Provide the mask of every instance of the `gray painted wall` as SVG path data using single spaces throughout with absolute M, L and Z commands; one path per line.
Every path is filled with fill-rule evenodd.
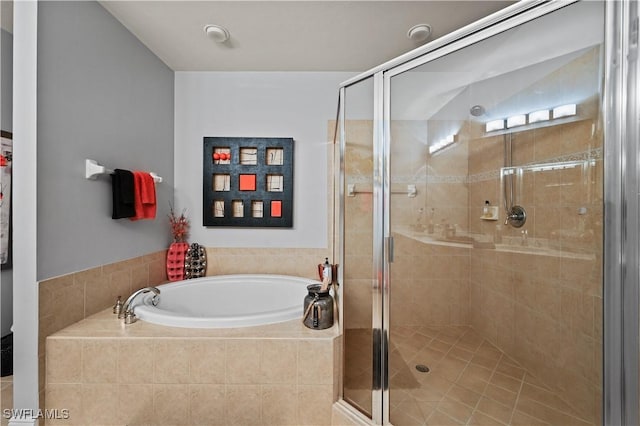
M 0 32 L 0 36 L 1 68 L 0 96 L 2 104 L 1 107 L 1 130 L 12 132 L 12 92 L 13 42 L 13 35 L 3 29 Z
M 1 130 L 12 132 L 12 91 L 13 43 L 13 35 L 4 30 L 0 30 L 0 49 L 1 55 L 0 64 L 1 68 L 0 73 L 0 98 L 2 103 L 0 107 L 1 114 Z M 4 336 L 10 333 L 10 328 L 12 324 L 12 311 L 13 275 L 12 270 L 2 270 L 0 278 L 0 336 Z
M 38 19 L 38 162 L 38 225 L 37 232 L 38 280 L 69 273 L 137 256 L 166 248 L 171 240 L 167 218 L 173 190 L 174 73 L 96 2 L 73 1 L 67 2 L 39 2 Z M 108 168 L 154 171 L 165 179 L 157 187 L 157 219 L 132 222 L 128 219 L 111 220 L 111 185 L 109 176 L 105 175 L 94 181 L 85 179 L 85 158 L 93 159 Z

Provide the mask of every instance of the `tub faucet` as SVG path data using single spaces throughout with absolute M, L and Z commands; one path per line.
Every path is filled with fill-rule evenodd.
M 526 230 L 522 230 L 521 233 L 522 236 L 521 243 L 522 246 L 527 246 L 528 244 L 528 231 Z
M 152 304 L 155 306 L 158 302 L 158 297 L 160 294 L 160 290 L 155 287 L 146 287 L 136 291 L 126 300 L 124 304 L 121 312 L 118 317 L 120 318 L 124 317 L 124 324 L 130 324 L 135 323 L 137 319 L 134 313 L 133 308 L 131 305 L 133 301 L 138 295 L 150 292 L 154 293 L 152 300 Z

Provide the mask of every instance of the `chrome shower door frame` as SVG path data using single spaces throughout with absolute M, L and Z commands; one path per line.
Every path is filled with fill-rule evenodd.
M 639 145 L 640 130 L 638 120 L 640 94 L 638 80 L 638 1 L 607 1 L 605 37 L 605 68 L 604 107 L 605 138 L 604 163 L 604 299 L 603 314 L 604 320 L 603 335 L 603 424 L 608 425 L 636 425 L 639 421 L 639 350 L 640 330 L 639 319 L 640 273 L 639 249 L 640 213 L 639 199 L 640 189 L 640 149 Z
M 637 0 L 606 2 L 605 43 L 606 64 L 603 93 L 603 112 L 605 124 L 604 189 L 605 219 L 604 227 L 603 310 L 603 425 L 639 424 L 638 384 L 640 327 L 639 323 L 640 269 L 638 240 L 640 208 L 638 204 L 640 189 L 640 149 L 638 145 L 640 130 L 633 115 L 638 113 L 637 100 L 640 95 L 638 84 L 629 86 L 629 68 L 626 56 L 637 57 L 638 37 Z M 534 1 L 520 2 L 342 83 L 342 90 L 367 78 L 374 77 L 374 242 L 373 319 L 373 329 L 378 333 L 372 349 L 374 360 L 373 381 L 373 411 L 372 421 L 376 424 L 389 424 L 388 346 L 389 342 L 389 300 L 391 285 L 389 271 L 393 258 L 390 225 L 390 203 L 391 101 L 391 81 L 393 77 L 569 5 L 581 0 L 558 1 Z M 344 185 L 344 164 L 340 163 L 340 182 Z M 340 211 L 344 213 L 344 197 L 340 197 Z M 340 239 L 344 239 L 344 229 L 340 228 Z M 630 73 L 636 77 L 634 64 Z M 612 65 L 625 63 L 619 67 Z

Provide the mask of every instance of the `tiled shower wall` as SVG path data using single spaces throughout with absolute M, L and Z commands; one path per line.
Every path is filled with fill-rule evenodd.
M 423 140 L 426 136 L 425 121 L 395 121 L 392 126 L 392 138 L 418 146 L 425 152 L 425 156 L 418 155 L 404 144 L 402 150 L 392 153 L 392 167 L 391 227 L 394 234 L 396 256 L 390 272 L 395 287 L 390 299 L 392 313 L 390 319 L 392 326 L 437 325 L 468 325 L 469 282 L 469 250 L 452 246 L 425 245 L 394 231 L 398 229 L 411 231 L 416 224 L 426 226 L 431 219 L 437 232 L 442 232 L 444 224 L 456 225 L 462 229 L 467 228 L 468 194 L 465 178 L 467 173 L 467 144 L 460 144 L 450 151 L 451 156 L 432 157 L 425 166 L 426 146 Z M 373 241 L 372 179 L 373 173 L 372 140 L 372 122 L 367 120 L 350 120 L 345 127 L 347 140 L 345 170 L 347 184 L 355 183 L 357 192 L 354 197 L 345 197 L 345 297 L 344 302 L 348 328 L 369 328 L 371 324 L 371 307 L 362 301 L 371 301 Z M 407 195 L 407 185 L 416 185 L 417 194 L 414 198 Z M 427 206 L 439 206 L 432 219 L 425 208 Z M 433 174 L 444 177 L 434 183 Z
M 373 132 L 373 123 L 369 120 L 350 120 L 345 126 L 346 147 L 345 178 L 347 184 L 355 184 L 358 192 L 354 197 L 345 197 L 344 227 L 345 231 L 344 242 L 344 274 L 343 299 L 345 319 L 345 328 L 354 329 L 366 329 L 371 327 L 371 286 L 373 262 L 373 204 L 372 184 L 373 166 L 372 148 Z
M 514 238 L 515 244 L 527 245 L 526 249 L 506 251 L 423 243 L 400 233 L 394 233 L 396 257 L 391 267 L 391 325 L 470 325 L 483 336 L 564 397 L 566 401 L 595 423 L 601 418 L 602 348 L 602 274 L 603 196 L 602 158 L 603 140 L 598 97 L 579 102 L 577 116 L 555 125 L 516 132 L 512 136 L 514 166 L 585 160 L 584 166 L 559 170 L 525 172 L 516 191 L 516 202 L 526 207 L 528 218 L 525 227 L 518 229 L 504 227 L 503 197 L 499 171 L 504 164 L 504 136 L 485 136 L 481 124 L 466 123 L 458 135 L 459 143 L 437 155 L 427 156 L 425 122 L 392 122 L 391 190 L 402 192 L 408 184 L 416 184 L 418 193 L 414 199 L 397 193 L 391 196 L 391 229 L 404 229 L 408 235 L 433 223 L 435 237 L 440 236 L 445 222 L 492 242 L 496 235 Z M 361 328 L 370 327 L 371 257 L 371 193 L 346 198 L 346 223 L 354 226 L 345 242 L 347 259 L 356 265 L 345 302 L 345 315 L 361 320 Z M 370 189 L 373 160 L 366 145 L 372 143 L 372 135 L 362 130 L 371 128 L 371 122 L 349 121 L 346 128 L 351 150 L 367 153 L 346 164 L 346 177 Z M 569 89 L 574 76 L 583 72 L 598 73 L 599 49 L 593 49 L 546 78 L 558 87 Z M 499 207 L 499 221 L 480 221 L 485 200 Z M 554 250 L 546 253 L 538 244 Z M 522 230 L 527 230 L 526 242 L 522 237 Z
M 519 204 L 526 206 L 528 221 L 522 229 L 507 229 L 502 233 L 516 235 L 523 230 L 527 231 L 528 239 L 518 238 L 519 243 L 528 247 L 540 245 L 555 248 L 555 254 L 506 252 L 486 250 L 471 250 L 470 297 L 470 317 L 472 326 L 486 338 L 514 358 L 548 385 L 561 392 L 568 402 L 595 422 L 599 422 L 601 405 L 602 357 L 602 237 L 603 233 L 602 156 L 602 135 L 597 117 L 542 129 L 518 133 L 513 136 L 514 156 L 519 158 L 517 164 L 547 163 L 577 159 L 588 159 L 588 166 L 524 174 Z M 499 169 L 501 160 L 489 152 L 503 150 L 501 137 L 482 141 L 487 151 L 471 152 L 469 159 L 470 169 L 477 173 Z M 493 195 L 498 199 L 499 177 L 470 183 L 470 218 L 480 215 L 480 201 Z M 491 225 L 470 219 L 477 232 L 492 234 L 505 218 L 501 212 L 501 220 Z

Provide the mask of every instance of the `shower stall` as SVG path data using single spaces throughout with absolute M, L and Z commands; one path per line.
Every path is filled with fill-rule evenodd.
M 590 1 L 562 2 L 522 2 L 343 83 L 340 94 L 339 256 L 341 265 L 342 324 L 344 335 L 342 401 L 375 424 L 414 425 L 484 424 L 557 425 L 637 424 L 638 395 L 637 244 L 637 199 L 633 139 L 638 132 L 620 119 L 635 100 L 627 85 L 635 69 L 623 50 L 628 47 L 621 34 L 637 32 L 627 17 L 637 11 L 631 3 Z

